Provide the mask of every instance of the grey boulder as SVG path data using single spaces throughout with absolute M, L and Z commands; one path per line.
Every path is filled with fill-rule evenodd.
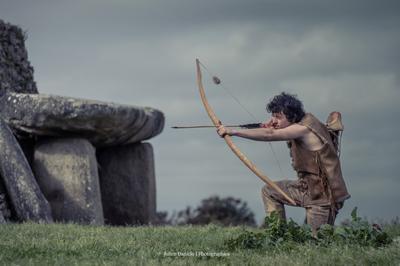
M 11 220 L 11 211 L 9 207 L 10 206 L 8 197 L 6 195 L 6 191 L 4 186 L 2 180 L 0 180 L 0 212 L 5 220 L 5 221 L 10 220 Z
M 28 56 L 25 44 L 26 34 L 18 27 L 5 22 L 0 19 L 0 95 L 2 95 L 8 91 L 28 93 L 38 93 L 36 85 L 33 75 L 33 68 L 28 60 Z
M 16 213 L 18 219 L 24 221 L 30 220 L 40 222 L 51 222 L 52 220 L 51 210 L 48 202 L 42 193 L 36 181 L 32 171 L 16 139 L 7 124 L 0 118 L 0 174 L 4 182 L 5 187 L 9 196 L 12 206 Z
M 105 222 L 108 224 L 117 225 L 147 224 L 152 222 L 155 216 L 156 208 L 156 194 L 154 164 L 153 150 L 151 144 L 147 143 L 140 143 L 123 146 L 103 149 L 97 153 L 100 172 L 99 171 Z
M 47 139 L 39 141 L 35 148 L 33 166 L 38 182 L 43 192 L 50 203 L 52 209 L 54 220 L 62 222 L 74 222 L 84 224 L 94 224 L 101 225 L 104 223 L 98 174 L 94 147 L 85 139 L 72 139 L 67 138 L 61 139 Z
M 152 108 L 146 107 L 140 107 L 82 99 L 66 97 L 37 94 L 31 94 L 15 93 L 11 92 L 4 95 L 0 100 L 0 111 L 5 121 L 9 124 L 12 129 L 41 136 L 76 137 L 88 139 L 95 147 L 105 147 L 132 143 L 151 138 L 161 133 L 164 126 L 164 117 L 162 112 Z

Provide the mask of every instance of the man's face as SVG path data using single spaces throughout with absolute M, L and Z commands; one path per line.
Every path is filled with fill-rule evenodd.
M 272 124 L 275 129 L 280 129 L 285 128 L 291 125 L 292 123 L 288 121 L 284 113 L 282 112 L 278 113 L 273 113 L 272 116 Z

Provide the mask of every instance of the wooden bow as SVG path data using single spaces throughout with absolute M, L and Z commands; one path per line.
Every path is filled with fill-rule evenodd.
M 233 142 L 229 135 L 224 135 L 224 139 L 227 144 L 236 156 L 256 175 L 263 181 L 279 193 L 287 200 L 292 204 L 296 205 L 295 201 L 290 197 L 278 186 L 258 169 L 238 148 Z M 208 102 L 206 97 L 205 92 L 202 81 L 202 75 L 200 67 L 200 63 L 199 59 L 196 59 L 197 75 L 197 83 L 202 101 L 207 113 L 215 126 L 218 127 L 222 125 L 221 121 L 217 117 Z

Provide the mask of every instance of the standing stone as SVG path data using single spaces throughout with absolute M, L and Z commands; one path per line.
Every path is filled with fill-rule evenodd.
M 155 176 L 153 150 L 151 144 L 147 143 L 139 143 L 128 145 L 103 149 L 97 153 L 100 170 L 99 172 L 105 220 L 107 224 L 117 225 L 146 224 L 153 221 L 155 217 L 156 207 L 156 199 Z
M 53 216 L 56 221 L 69 222 L 74 222 L 86 224 L 96 224 L 100 225 L 104 223 L 96 159 L 94 147 L 86 139 L 72 138 L 63 138 L 54 139 L 48 138 L 38 141 L 35 148 L 33 165 L 37 180 L 43 192 L 49 201 L 53 212 Z
M 11 211 L 9 207 L 10 206 L 8 197 L 7 197 L 5 188 L 3 184 L 2 180 L 0 180 L 0 212 L 5 220 L 6 221 L 12 220 L 11 219 Z
M 6 223 L 6 221 L 0 209 L 0 224 L 2 224 Z
M 18 219 L 24 221 L 32 220 L 39 222 L 52 222 L 51 210 L 47 200 L 42 193 L 35 179 L 31 169 L 16 139 L 7 124 L 0 118 L 0 174 L 3 180 L 13 208 L 15 211 Z
M 33 76 L 33 68 L 28 60 L 28 56 L 25 44 L 26 34 L 18 27 L 5 22 L 0 19 L 0 95 L 11 91 L 15 92 L 38 93 L 36 85 Z
M 8 209 L 7 203 L 6 200 L 5 189 L 2 183 L 3 183 L 1 179 L 0 181 L 0 224 L 8 222 L 7 221 L 7 219 L 8 218 L 9 221 L 10 212 Z M 6 217 L 6 216 L 9 216 L 7 218 Z M 7 214 L 8 212 L 8 215 Z

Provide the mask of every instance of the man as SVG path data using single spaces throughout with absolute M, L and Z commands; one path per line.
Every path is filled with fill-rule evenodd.
M 295 206 L 304 207 L 306 211 L 306 221 L 311 227 L 315 235 L 320 225 L 329 224 L 333 225 L 339 209 L 343 206 L 343 202 L 350 197 L 343 179 L 337 149 L 332 140 L 327 127 L 311 114 L 304 112 L 302 102 L 295 96 L 283 92 L 272 99 L 267 106 L 267 111 L 272 113 L 272 118 L 264 124 L 261 128 L 233 130 L 220 126 L 217 131 L 221 137 L 228 135 L 260 141 L 287 141 L 292 159 L 292 165 L 298 176 L 298 180 L 282 180 L 275 183 L 296 202 Z M 262 197 L 267 215 L 276 212 L 282 219 L 286 219 L 284 205 L 292 205 L 279 193 L 267 185 L 262 188 Z

